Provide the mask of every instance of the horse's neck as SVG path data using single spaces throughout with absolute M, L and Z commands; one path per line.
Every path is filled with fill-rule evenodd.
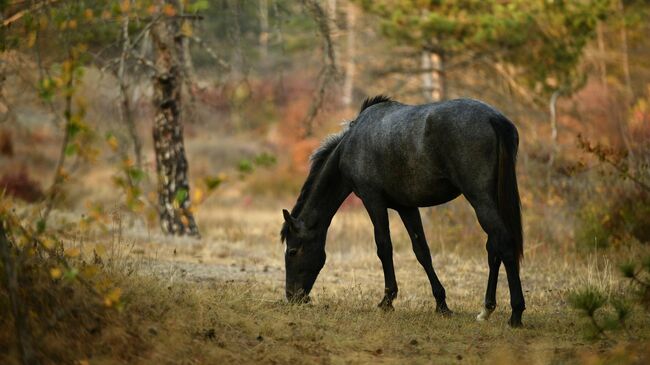
M 313 186 L 306 203 L 302 211 L 300 216 L 308 227 L 317 227 L 323 230 L 327 230 L 334 215 L 345 199 L 351 192 L 351 188 L 343 179 L 339 170 L 339 158 L 336 150 L 328 159 L 320 172 L 317 180 Z

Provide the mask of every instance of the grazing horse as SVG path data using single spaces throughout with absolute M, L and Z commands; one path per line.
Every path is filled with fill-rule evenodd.
M 520 326 L 525 304 L 519 274 L 519 262 L 523 255 L 523 243 L 519 195 L 515 170 L 518 136 L 515 126 L 495 108 L 477 100 L 460 99 L 414 106 L 402 104 L 382 95 L 365 100 L 356 119 L 339 133 L 328 137 L 312 156 L 310 171 L 292 211 L 283 210 L 285 220 L 280 237 L 285 241 L 286 295 L 289 301 L 305 302 L 326 259 L 325 246 L 327 232 L 334 214 L 352 191 L 361 199 L 373 224 L 378 256 L 382 263 L 385 281 L 385 294 L 378 307 L 390 310 L 398 291 L 394 270 L 387 208 L 398 212 L 409 234 L 415 255 L 427 274 L 437 306 L 436 312 L 451 314 L 446 302 L 445 290 L 434 271 L 418 208 L 443 204 L 463 194 L 475 210 L 479 223 L 488 236 L 486 245 L 489 271 L 484 307 L 477 320 L 487 320 L 496 307 L 496 291 L 498 274 L 501 263 L 505 265 L 510 293 L 512 313 L 509 322 L 512 327 Z

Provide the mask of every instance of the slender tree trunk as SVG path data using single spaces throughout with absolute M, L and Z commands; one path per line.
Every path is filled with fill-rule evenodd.
M 423 91 L 426 101 L 433 102 L 444 100 L 446 97 L 445 82 L 443 65 L 443 58 L 441 54 L 424 49 L 421 54 L 421 63 L 422 73 Z
M 432 93 L 432 99 L 435 101 L 440 101 L 446 98 L 444 74 L 443 71 L 443 58 L 441 54 L 433 52 L 430 53 L 431 60 L 433 80 L 434 81 Z
M 156 54 L 155 64 L 158 71 L 154 81 L 154 90 L 155 116 L 153 134 L 158 180 L 159 212 L 161 227 L 164 233 L 182 235 L 199 236 L 199 231 L 192 214 L 189 190 L 188 163 L 185 154 L 183 136 L 182 113 L 183 57 L 183 38 L 179 31 L 179 20 L 168 18 L 158 22 L 152 29 L 152 37 Z M 167 3 L 177 6 L 176 1 L 168 1 Z
M 260 56 L 264 65 L 268 65 L 268 55 L 269 33 L 269 17 L 268 19 L 269 11 L 268 0 L 260 0 L 259 7 L 260 35 L 259 33 Z
M 634 98 L 634 95 L 632 85 L 630 69 L 629 60 L 628 40 L 627 33 L 627 28 L 624 20 L 620 31 L 621 44 L 622 60 L 622 64 L 626 87 L 628 106 Z M 624 19 L 625 15 L 625 10 L 624 5 L 622 0 L 618 0 L 618 4 L 620 15 Z
M 126 61 L 130 47 L 129 26 L 129 17 L 125 15 L 122 25 L 122 32 L 123 38 L 122 51 L 117 75 L 119 84 L 122 101 L 121 102 L 121 112 L 123 121 L 126 125 L 133 145 L 134 156 L 136 161 L 136 165 L 138 169 L 142 169 L 141 143 L 133 117 L 129 94 L 129 87 L 125 70 L 126 66 Z
M 607 70 L 606 59 L 606 51 L 604 39 L 604 34 L 603 23 L 600 21 L 598 21 L 596 30 L 597 36 L 598 54 L 599 52 L 598 61 L 598 66 L 600 75 L 601 83 L 603 87 L 606 94 L 608 94 Z
M 551 133 L 551 150 L 549 155 L 549 159 L 547 169 L 546 181 L 547 189 L 547 198 L 550 198 L 552 190 L 551 188 L 552 180 L 552 172 L 554 163 L 558 150 L 558 140 L 557 117 L 557 100 L 561 94 L 561 90 L 556 90 L 552 95 L 549 102 L 550 121 Z
M 337 0 L 328 0 L 326 5 L 327 19 L 329 27 L 330 34 L 332 39 L 332 47 L 336 48 L 334 51 L 335 64 L 339 65 L 339 48 L 337 43 L 335 40 L 339 36 L 337 21 Z
M 350 0 L 347 5 L 347 24 L 346 47 L 346 56 L 347 58 L 345 66 L 345 78 L 344 80 L 342 102 L 348 108 L 353 102 L 354 80 L 356 69 L 355 59 L 356 53 L 355 25 L 356 23 L 356 7 Z

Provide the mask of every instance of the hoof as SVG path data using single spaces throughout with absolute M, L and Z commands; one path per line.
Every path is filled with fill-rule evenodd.
M 387 312 L 394 311 L 394 308 L 391 301 L 385 297 L 378 305 L 378 306 L 382 311 Z
M 486 321 L 487 321 L 492 313 L 493 313 L 494 309 L 483 308 L 481 312 L 476 317 L 477 321 L 481 322 Z
M 523 326 L 521 318 L 522 314 L 521 312 L 517 313 L 515 313 L 513 312 L 508 323 L 509 323 L 510 327 L 515 328 L 520 328 Z
M 437 306 L 435 311 L 443 316 L 448 317 L 452 316 L 454 313 L 446 305 Z

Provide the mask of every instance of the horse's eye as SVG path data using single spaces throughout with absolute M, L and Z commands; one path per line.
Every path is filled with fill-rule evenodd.
M 298 249 L 296 248 L 291 248 L 287 250 L 287 255 L 290 257 L 292 257 L 296 255 L 298 251 Z

